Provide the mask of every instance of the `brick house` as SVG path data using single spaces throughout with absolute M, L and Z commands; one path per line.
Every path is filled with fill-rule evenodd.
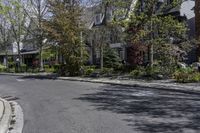
M 200 38 L 200 0 L 195 0 L 195 9 L 194 7 L 195 15 L 195 26 L 196 31 L 195 34 L 196 32 L 195 36 L 196 34 L 196 39 L 199 40 Z M 198 59 L 200 56 L 200 45 L 199 48 L 198 47 L 197 51 Z

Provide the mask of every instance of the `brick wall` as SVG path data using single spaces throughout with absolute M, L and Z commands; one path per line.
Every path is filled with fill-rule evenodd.
M 196 32 L 196 36 L 199 40 L 200 36 L 200 0 L 195 0 L 195 26 Z
M 200 40 L 200 0 L 195 0 L 195 27 L 196 39 L 199 40 Z M 199 47 L 198 47 L 196 52 L 197 54 L 197 60 L 199 60 L 200 54 L 200 44 Z

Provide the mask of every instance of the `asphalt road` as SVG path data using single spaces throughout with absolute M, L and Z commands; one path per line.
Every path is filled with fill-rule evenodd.
M 16 77 L 0 75 L 0 96 L 14 96 L 18 98 L 17 102 L 21 105 L 24 111 L 25 119 L 24 133 L 200 133 L 200 95 L 188 94 L 174 92 L 128 87 L 78 82 L 56 80 L 52 79 L 47 79 L 35 77 Z

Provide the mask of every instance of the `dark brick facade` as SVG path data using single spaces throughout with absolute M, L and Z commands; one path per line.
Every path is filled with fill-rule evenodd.
M 196 31 L 196 38 L 199 39 L 200 39 L 200 0 L 195 0 L 195 25 L 196 29 L 195 27 Z
M 199 40 L 200 40 L 200 0 L 195 0 L 195 29 L 196 39 Z M 200 45 L 197 50 L 197 56 L 200 57 Z

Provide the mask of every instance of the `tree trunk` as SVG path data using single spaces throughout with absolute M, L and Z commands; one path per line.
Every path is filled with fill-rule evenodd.
M 21 72 L 21 66 L 22 62 L 21 55 L 20 46 L 20 42 L 17 42 L 18 54 L 18 61 L 16 62 L 17 64 L 17 71 L 19 71 L 20 70 Z
M 42 53 L 42 45 L 39 49 L 39 59 L 40 67 L 40 71 L 43 72 L 44 70 L 43 58 Z
M 103 61 L 103 46 L 100 46 L 100 60 L 101 64 L 100 62 L 101 67 L 100 65 L 102 71 L 104 66 Z
M 154 61 L 154 48 L 152 43 L 150 46 L 150 65 L 152 68 Z
M 6 49 L 6 59 L 5 66 L 6 64 L 6 69 L 8 69 L 8 51 Z
M 154 30 L 153 26 L 153 22 L 151 19 L 151 39 L 150 50 L 149 54 L 150 52 L 150 66 L 153 67 L 154 58 L 153 55 L 154 57 L 154 52 L 153 41 L 154 37 L 153 28 Z
M 55 56 L 56 60 L 55 58 L 55 64 L 59 64 L 59 49 L 60 48 L 56 47 L 56 58 Z

